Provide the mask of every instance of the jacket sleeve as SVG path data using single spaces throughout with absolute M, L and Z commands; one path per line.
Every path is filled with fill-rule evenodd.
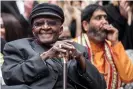
M 128 57 L 122 44 L 121 43 L 120 41 L 119 43 L 113 46 L 112 48 L 114 60 L 115 64 L 121 79 L 125 82 L 132 82 L 133 80 L 133 64 L 131 60 L 132 59 L 128 59 L 130 58 Z
M 83 84 L 84 85 L 92 89 L 106 89 L 106 83 L 104 79 L 104 76 L 99 73 L 99 72 L 94 65 L 93 66 L 89 60 L 88 55 L 87 51 L 84 56 L 85 58 L 86 67 L 86 71 L 84 72 L 83 73 L 80 67 L 78 62 L 78 64 L 77 68 L 79 76 L 83 79 L 81 80 Z
M 41 59 L 39 53 L 33 54 L 32 57 L 30 57 L 27 59 L 24 58 L 24 54 L 19 50 L 12 44 L 6 44 L 4 50 L 4 62 L 2 66 L 2 72 L 4 80 L 7 85 L 25 84 L 29 84 L 34 81 L 35 81 L 42 76 L 44 77 L 48 76 L 49 71 L 48 70 L 46 63 Z M 42 74 L 44 75 L 41 75 Z

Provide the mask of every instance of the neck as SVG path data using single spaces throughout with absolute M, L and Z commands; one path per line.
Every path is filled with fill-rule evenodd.
M 41 42 L 37 39 L 36 38 L 37 43 L 43 47 L 46 48 L 50 49 L 53 45 L 55 43 L 51 44 L 53 43 L 49 44 L 50 43 L 45 44 Z
M 104 48 L 104 42 L 98 42 L 94 40 L 89 38 L 90 43 L 93 56 L 94 54 L 95 56 L 95 53 L 102 51 Z

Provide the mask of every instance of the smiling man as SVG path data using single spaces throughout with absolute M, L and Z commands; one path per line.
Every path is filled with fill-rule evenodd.
M 61 27 L 62 23 L 59 18 L 52 16 L 54 17 L 48 17 L 50 16 L 45 17 L 47 16 L 43 16 L 41 17 L 35 18 L 33 24 L 33 32 L 35 36 L 41 43 L 48 44 L 55 43 L 56 40 L 58 40 L 58 37 L 61 33 L 63 29 L 62 25 Z
M 34 38 L 22 39 L 7 43 L 5 46 L 4 51 L 4 63 L 2 67 L 3 76 L 6 84 L 10 85 L 10 89 L 15 85 L 19 86 L 19 88 L 17 89 L 63 89 L 63 72 L 62 57 L 64 56 L 68 64 L 67 69 L 67 89 L 104 89 L 106 88 L 106 84 L 103 77 L 100 74 L 96 68 L 92 65 L 88 59 L 88 54 L 86 48 L 78 44 L 68 40 L 64 40 L 58 39 L 59 35 L 62 33 L 63 27 L 62 25 L 64 21 L 64 14 L 61 8 L 55 5 L 50 4 L 46 3 L 42 3 L 34 7 L 30 16 L 30 22 L 32 26 L 33 30 Z M 17 88 L 12 88 L 15 89 Z

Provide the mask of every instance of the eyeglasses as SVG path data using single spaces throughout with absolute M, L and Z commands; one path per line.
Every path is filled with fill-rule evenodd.
M 33 27 L 38 28 L 38 27 L 42 27 L 42 26 L 46 25 L 51 27 L 56 26 L 60 24 L 61 24 L 61 22 L 57 20 L 58 21 L 54 20 L 39 20 L 41 21 L 37 21 L 33 23 Z

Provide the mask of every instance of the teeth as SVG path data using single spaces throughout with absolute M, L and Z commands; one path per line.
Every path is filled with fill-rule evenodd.
M 51 34 L 53 32 L 48 31 L 40 30 L 40 34 Z
M 42 32 L 39 34 L 51 34 L 53 33 L 48 33 Z
M 51 34 L 41 34 L 42 37 L 51 37 Z

